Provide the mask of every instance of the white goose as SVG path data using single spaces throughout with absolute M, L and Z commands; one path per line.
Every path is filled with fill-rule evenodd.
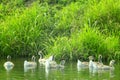
M 40 55 L 40 57 L 38 61 L 39 63 L 44 65 L 46 61 L 46 59 L 44 59 L 42 55 L 42 51 L 40 51 L 39 50 L 38 55 Z
M 4 68 L 8 71 L 12 69 L 13 69 L 14 65 L 10 60 L 11 60 L 11 56 L 9 54 L 7 57 L 7 62 L 4 63 Z
M 24 68 L 27 68 L 25 67 L 30 68 L 34 68 L 38 65 L 37 64 L 35 61 L 35 56 L 32 56 L 32 61 L 29 61 L 25 60 L 24 63 Z

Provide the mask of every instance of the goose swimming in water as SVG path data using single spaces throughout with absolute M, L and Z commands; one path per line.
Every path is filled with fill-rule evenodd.
M 24 69 L 26 67 L 31 68 L 35 68 L 37 65 L 36 61 L 35 63 L 35 58 L 37 57 L 33 56 L 32 57 L 32 61 L 29 61 L 25 60 L 24 63 Z
M 84 68 L 89 68 L 89 62 L 83 62 L 79 60 L 78 59 L 77 65 L 78 69 L 79 67 Z M 102 64 L 102 55 L 99 55 L 98 58 L 98 62 L 95 63 L 99 64 Z M 94 59 L 93 56 L 89 56 L 89 60 L 90 62 Z
M 12 69 L 13 69 L 14 65 L 10 60 L 11 60 L 11 56 L 9 54 L 7 57 L 7 62 L 4 63 L 4 68 L 8 71 Z
M 102 56 L 103 55 L 99 54 L 98 59 L 98 65 L 99 63 L 103 64 L 102 61 Z
M 110 65 L 98 64 L 92 61 L 90 63 L 92 67 L 92 69 L 97 70 L 109 70 L 114 69 L 114 66 L 115 60 L 111 60 L 109 64 Z
M 38 61 L 40 64 L 45 65 L 47 59 L 43 58 L 42 53 L 42 51 L 40 51 L 39 50 L 38 55 L 40 55 L 40 57 Z M 57 64 L 54 60 L 54 56 L 53 55 L 48 58 L 50 61 L 50 65 L 52 65 L 53 63 L 53 65 L 56 64 Z
M 57 67 L 60 68 L 64 68 L 65 62 L 65 60 L 61 60 L 60 65 L 59 63 Z
M 78 59 L 77 63 L 77 67 L 78 69 L 81 68 L 89 68 L 89 62 L 83 62 Z M 93 60 L 93 57 L 91 56 L 87 57 L 89 58 L 89 61 Z
M 103 65 L 102 60 L 102 55 L 99 55 L 98 58 L 98 62 L 94 62 L 96 65 Z M 89 63 L 90 66 L 93 62 L 94 56 L 93 58 L 93 56 L 89 56 L 92 58 Z
M 55 60 L 54 55 L 53 55 L 49 57 L 49 59 L 50 63 L 49 61 L 50 66 L 54 66 L 58 64 L 57 63 Z
M 42 55 L 42 51 L 39 51 L 38 54 L 40 57 L 38 61 L 39 63 L 44 65 L 46 61 L 46 59 L 44 59 Z
M 64 68 L 65 60 L 63 60 L 59 63 L 61 64 L 51 64 L 51 60 L 47 59 L 49 60 L 46 60 L 45 67 L 47 69 L 54 68 L 52 69 Z
M 114 69 L 115 60 L 111 60 L 109 64 L 109 67 L 108 65 L 104 65 L 102 66 L 102 70 L 114 70 L 115 68 Z

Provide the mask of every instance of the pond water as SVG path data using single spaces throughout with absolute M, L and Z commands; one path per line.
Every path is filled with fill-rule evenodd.
M 74 62 L 69 63 L 71 62 L 65 64 L 65 68 L 63 69 L 51 69 L 46 71 L 44 66 L 40 66 L 38 63 L 37 68 L 28 70 L 25 71 L 23 65 L 25 59 L 15 59 L 11 61 L 15 64 L 15 67 L 10 71 L 6 71 L 4 67 L 3 66 L 3 65 L 5 61 L 6 60 L 0 60 L 1 64 L 0 65 L 0 80 L 120 80 L 120 65 L 116 64 L 115 65 L 115 70 L 113 72 L 109 71 L 99 72 L 91 73 L 90 74 L 89 69 L 79 69 L 78 71 L 76 64 L 76 62 L 72 63 Z

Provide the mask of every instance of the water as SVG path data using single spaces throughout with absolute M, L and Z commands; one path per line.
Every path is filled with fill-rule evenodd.
M 40 66 L 39 63 L 36 69 L 33 69 L 25 71 L 23 65 L 25 59 L 14 59 L 16 60 L 12 60 L 15 65 L 15 67 L 10 71 L 9 72 L 4 69 L 3 65 L 5 61 L 6 60 L 0 60 L 1 64 L 0 65 L 0 80 L 120 80 L 120 76 L 119 78 L 120 72 L 120 65 L 116 64 L 115 67 L 115 71 L 112 72 L 108 71 L 102 72 L 96 73 L 98 72 L 92 73 L 91 72 L 90 74 L 89 69 L 84 69 L 78 70 L 76 64 L 77 63 L 67 63 L 65 64 L 65 68 L 63 69 L 57 69 L 45 70 L 44 66 Z

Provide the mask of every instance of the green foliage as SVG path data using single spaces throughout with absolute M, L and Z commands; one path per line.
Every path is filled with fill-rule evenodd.
M 100 54 L 105 55 L 114 54 L 117 49 L 119 49 L 118 38 L 114 37 L 106 37 L 105 39 L 104 35 L 101 34 L 98 30 L 99 29 L 93 28 L 95 29 L 90 28 L 87 26 L 84 28 L 80 30 L 82 31 L 78 32 L 75 32 L 69 39 L 65 37 L 61 37 L 61 38 L 59 37 L 55 40 L 53 42 L 54 45 L 49 46 L 47 50 L 49 50 L 47 51 L 57 56 L 56 57 L 58 60 L 61 57 L 67 58 L 65 56 L 71 60 L 75 60 L 75 59 L 80 57 L 78 56 L 84 56 L 86 59 L 89 55 L 93 55 L 97 57 L 99 53 Z M 59 55 L 59 58 L 58 57 Z
M 98 2 L 99 1 L 95 1 L 90 4 L 89 5 L 86 11 L 85 10 L 85 14 L 84 17 L 89 24 L 90 26 L 99 27 L 101 31 L 105 33 L 106 34 L 110 33 L 108 34 L 118 35 L 120 30 L 120 27 L 117 26 L 120 26 L 120 13 L 119 15 L 120 11 L 120 7 L 119 3 L 120 5 L 120 0 L 101 0 Z M 113 33 L 114 32 L 116 33 Z
M 8 0 L 10 1 L 6 0 L 2 0 L 0 3 L 0 13 L 1 11 L 0 16 L 1 17 L 0 21 L 2 18 L 5 19 L 4 17 L 8 16 L 9 15 L 14 15 L 16 10 L 18 10 L 22 9 L 23 5 L 23 2 L 25 1 L 21 0 Z
M 0 3 L 0 36 L 0 55 L 9 55 L 7 54 L 15 55 L 19 56 L 18 55 L 22 56 L 35 54 L 37 55 L 38 50 L 43 50 L 44 54 L 49 56 L 54 54 L 56 59 L 59 59 L 64 58 L 70 60 L 75 60 L 79 58 L 87 59 L 88 55 L 93 55 L 97 58 L 98 54 L 102 54 L 104 57 L 108 57 L 107 59 L 115 58 L 119 59 L 120 57 L 120 48 L 119 50 L 120 43 L 120 10 L 120 0 L 34 0 L 1 0 Z
M 59 4 L 63 6 L 71 3 L 71 2 L 75 2 L 75 0 L 39 0 L 40 3 L 44 3 L 44 2 L 49 4 L 50 5 L 54 5 Z
M 81 38 L 82 40 L 81 39 L 82 47 L 82 53 L 86 53 L 89 55 L 87 56 L 92 55 L 93 55 L 97 57 L 99 53 L 100 54 L 101 54 L 105 56 L 109 56 L 109 60 L 111 58 L 113 58 L 114 53 L 117 51 L 119 51 L 119 41 L 118 37 L 112 36 L 107 37 L 101 34 L 98 30 L 99 29 L 94 28 L 94 29 L 86 27 L 85 28 L 82 33 L 83 34 L 79 36 L 83 37 Z
M 55 34 L 61 35 L 61 34 L 70 36 L 68 35 L 70 35 L 72 30 L 76 30 L 74 29 L 79 27 L 78 23 L 79 24 L 78 20 L 79 20 L 78 16 L 79 16 L 78 12 L 79 13 L 81 9 L 81 7 L 79 3 L 71 3 L 69 6 L 65 7 L 61 10 L 56 12 L 55 17 L 54 15 L 55 19 L 55 29 L 57 33 Z
M 43 13 L 44 15 L 46 10 L 44 11 L 43 12 L 42 7 L 35 3 L 34 3 L 32 7 L 28 8 L 25 9 L 22 14 L 16 13 L 15 16 L 11 17 L 9 17 L 0 25 L 1 27 L 0 32 L 1 30 L 1 36 L 0 38 L 2 42 L 1 43 L 1 53 L 7 54 L 22 55 L 29 55 L 35 53 L 37 53 L 38 50 L 41 49 L 42 45 L 39 43 L 43 43 L 41 42 L 44 41 L 44 39 L 42 40 L 41 36 L 44 36 L 44 34 L 42 34 L 42 27 L 43 25 L 40 25 L 41 24 L 42 24 L 42 19 L 43 21 L 44 17 L 40 19 L 38 17 L 39 14 L 43 15 Z M 36 21 L 39 19 L 39 22 Z M 39 23 L 39 26 L 38 24 L 36 23 Z M 47 16 L 46 19 L 47 20 Z M 47 21 L 45 22 L 47 23 Z M 42 9 L 39 9 L 40 8 Z

